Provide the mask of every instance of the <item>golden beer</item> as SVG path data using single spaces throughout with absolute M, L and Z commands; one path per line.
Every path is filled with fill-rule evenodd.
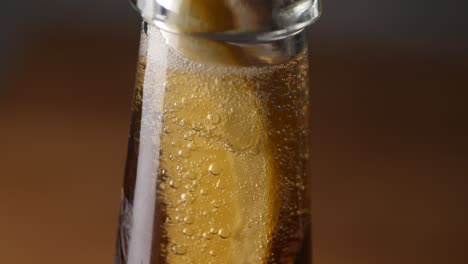
M 307 168 L 309 152 L 308 145 L 309 96 L 308 91 L 308 56 L 303 32 L 290 37 L 292 43 L 296 43 L 295 49 L 286 56 L 268 56 L 257 51 L 276 47 L 274 46 L 251 47 L 226 45 L 214 41 L 182 36 L 162 31 L 154 26 L 146 24 L 142 35 L 137 84 L 135 92 L 125 181 L 122 196 L 122 204 L 116 263 L 141 264 L 166 263 L 176 264 L 193 263 L 310 263 L 310 203 Z

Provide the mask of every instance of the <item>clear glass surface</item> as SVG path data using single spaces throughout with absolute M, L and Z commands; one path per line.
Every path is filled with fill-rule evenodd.
M 115 264 L 194 263 L 311 263 L 311 226 L 308 165 L 309 149 L 309 111 L 308 54 L 304 28 L 275 27 L 289 33 L 279 38 L 249 40 L 252 28 L 248 26 L 261 18 L 256 18 L 244 23 L 246 30 L 219 31 L 227 15 L 219 10 L 221 1 L 184 1 L 158 1 L 166 7 L 183 13 L 188 7 L 191 15 L 204 22 L 203 26 L 189 17 L 190 24 L 164 11 L 167 17 L 163 24 L 173 23 L 167 27 L 156 24 L 143 23 L 137 83 L 134 95 L 126 170 L 122 193 L 119 232 Z M 257 1 L 254 3 L 285 6 L 314 1 Z M 238 9 L 243 10 L 253 1 L 228 1 L 239 3 Z M 225 36 L 236 37 L 237 41 L 228 41 L 223 38 L 204 36 L 205 32 L 211 36 Z M 209 6 L 183 6 L 183 2 L 205 3 Z M 177 30 L 170 29 L 176 24 Z M 265 28 L 258 27 L 260 33 Z

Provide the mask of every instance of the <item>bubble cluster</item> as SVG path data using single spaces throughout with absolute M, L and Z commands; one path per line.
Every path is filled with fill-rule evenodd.
M 302 99 L 306 94 L 300 60 L 306 59 L 300 57 L 290 65 L 256 68 L 210 69 L 187 62 L 177 64 L 177 68 L 171 68 L 167 73 L 167 85 L 162 116 L 163 132 L 155 143 L 161 146 L 158 164 L 160 171 L 159 186 L 168 186 L 158 191 L 158 201 L 165 219 L 160 226 L 164 250 L 160 250 L 169 263 L 226 263 L 234 259 L 240 263 L 282 263 L 297 252 L 308 212 L 304 208 L 307 204 L 305 182 L 306 153 L 305 112 L 307 100 Z

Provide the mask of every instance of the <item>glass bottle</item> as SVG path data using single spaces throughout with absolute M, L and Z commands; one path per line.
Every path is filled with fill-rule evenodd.
M 307 43 L 304 28 L 316 20 L 319 14 L 319 2 L 311 0 L 139 0 L 134 3 L 144 18 L 138 67 L 136 88 L 134 93 L 126 170 L 122 193 L 119 231 L 115 264 L 194 263 L 311 263 L 310 203 L 308 173 L 308 119 L 309 99 Z

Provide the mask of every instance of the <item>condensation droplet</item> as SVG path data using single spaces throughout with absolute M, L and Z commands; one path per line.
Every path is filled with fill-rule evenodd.
M 183 231 L 184 235 L 188 236 L 192 236 L 193 235 L 193 231 L 189 228 L 184 228 Z
M 219 229 L 218 234 L 221 238 L 225 239 L 229 237 L 231 234 L 229 230 L 224 228 L 220 228 L 222 229 Z
M 207 240 L 211 240 L 213 237 L 214 236 L 210 233 L 208 232 L 204 232 L 206 233 L 203 233 L 203 238 Z
M 213 200 L 211 203 L 211 205 L 215 208 L 219 208 L 219 206 L 220 206 L 218 201 L 217 200 Z
M 221 120 L 221 118 L 219 114 L 215 113 L 214 114 L 210 114 L 207 116 L 207 120 L 208 119 L 210 123 L 215 124 L 219 124 Z
M 197 145 L 193 142 L 189 142 L 191 143 L 187 144 L 187 148 L 193 151 L 197 149 Z
M 171 180 L 170 179 L 169 184 L 172 188 L 177 189 L 179 186 L 179 182 L 176 180 Z
M 217 232 L 218 231 L 214 228 L 210 228 L 210 233 L 212 234 L 216 234 Z
M 168 126 L 164 126 L 164 129 L 163 129 L 166 134 L 170 134 L 171 132 Z
M 193 217 L 189 216 L 187 216 L 184 218 L 184 222 L 188 224 L 192 224 L 194 221 Z
M 187 252 L 187 248 L 185 246 L 174 244 L 171 248 L 172 252 L 178 255 L 185 255 Z
M 211 256 L 216 256 L 215 251 L 214 250 L 210 250 L 209 253 Z
M 192 141 L 193 139 L 193 134 L 189 133 L 188 133 L 184 135 L 184 139 L 188 141 Z
M 178 151 L 178 155 L 184 158 L 186 158 L 190 157 L 190 152 L 186 150 L 182 149 Z
M 217 163 L 213 163 L 211 164 L 210 164 L 208 169 L 211 174 L 215 175 L 219 175 L 221 172 L 221 168 Z
M 206 196 L 208 193 L 206 189 L 201 189 L 200 192 L 200 194 Z

